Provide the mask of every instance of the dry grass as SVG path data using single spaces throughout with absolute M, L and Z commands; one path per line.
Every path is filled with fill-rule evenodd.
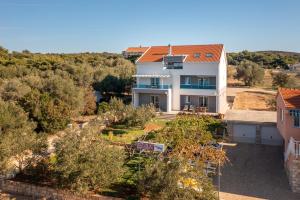
M 229 64 L 227 72 L 228 75 L 227 80 L 228 86 L 235 87 L 243 87 L 244 85 L 245 84 L 241 81 L 234 78 L 234 74 L 236 73 L 236 67 Z M 273 89 L 272 84 L 272 72 L 279 72 L 279 70 L 273 69 L 265 69 L 264 79 L 262 83 L 254 87 L 258 88 L 269 89 Z M 296 84 L 295 87 L 300 87 L 300 76 L 293 72 L 289 72 L 285 71 L 287 73 L 296 80 Z
M 269 103 L 270 101 L 275 99 L 275 95 L 273 94 L 255 91 L 244 91 L 246 92 L 241 92 L 236 95 L 233 105 L 233 109 L 248 110 L 252 110 L 269 111 L 273 110 L 273 108 Z

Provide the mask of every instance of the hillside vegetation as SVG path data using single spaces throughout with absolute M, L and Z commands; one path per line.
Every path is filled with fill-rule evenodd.
M 93 94 L 94 90 L 100 91 L 104 94 L 121 94 L 130 92 L 130 86 L 132 83 L 132 75 L 135 71 L 134 65 L 129 61 L 117 54 L 103 53 L 56 54 L 47 54 L 31 53 L 26 50 L 22 52 L 10 52 L 6 49 L 0 47 L 0 100 L 6 103 L 11 103 L 18 107 L 19 109 L 28 113 L 28 120 L 36 124 L 35 132 L 53 132 L 65 128 L 72 117 L 84 114 L 94 114 L 96 109 L 95 98 Z
M 233 53 L 228 53 L 227 56 L 228 64 L 231 65 L 238 65 L 243 61 L 247 61 L 245 60 L 251 61 L 265 68 L 275 68 L 288 69 L 289 65 L 292 65 L 297 63 L 300 62 L 300 53 L 289 52 L 277 51 L 261 51 L 257 52 L 241 51 L 243 52 Z

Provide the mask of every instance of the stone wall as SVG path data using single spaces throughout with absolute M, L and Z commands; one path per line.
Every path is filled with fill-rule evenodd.
M 300 158 L 297 159 L 292 156 L 291 155 L 289 159 L 286 163 L 285 166 L 289 181 L 289 183 L 293 192 L 295 192 L 300 193 Z
M 22 195 L 26 196 L 31 197 L 34 199 L 38 199 L 57 200 L 122 200 L 119 198 L 109 197 L 98 195 L 76 195 L 68 191 L 61 190 L 49 188 L 50 187 L 45 187 L 37 186 L 30 184 L 7 180 L 0 179 L 0 191 L 6 192 L 9 193 Z

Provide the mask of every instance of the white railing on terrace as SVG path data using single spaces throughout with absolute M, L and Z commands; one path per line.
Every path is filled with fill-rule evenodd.
M 294 155 L 296 158 L 300 157 L 300 141 L 295 140 L 292 136 L 289 141 L 288 146 L 285 153 L 285 160 L 286 162 L 290 154 Z

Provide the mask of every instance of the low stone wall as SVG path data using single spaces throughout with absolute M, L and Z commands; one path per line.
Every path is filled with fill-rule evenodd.
M 34 199 L 38 199 L 57 200 L 122 200 L 119 198 L 109 197 L 98 195 L 76 195 L 68 191 L 61 190 L 49 188 L 50 187 L 43 187 L 25 183 L 8 180 L 6 180 L 0 179 L 0 191 L 6 192 L 9 193 L 22 195 L 26 196 L 31 197 Z
M 300 160 L 299 158 L 297 159 L 292 156 L 291 155 L 289 159 L 286 163 L 285 166 L 289 181 L 289 183 L 293 192 L 300 193 Z

